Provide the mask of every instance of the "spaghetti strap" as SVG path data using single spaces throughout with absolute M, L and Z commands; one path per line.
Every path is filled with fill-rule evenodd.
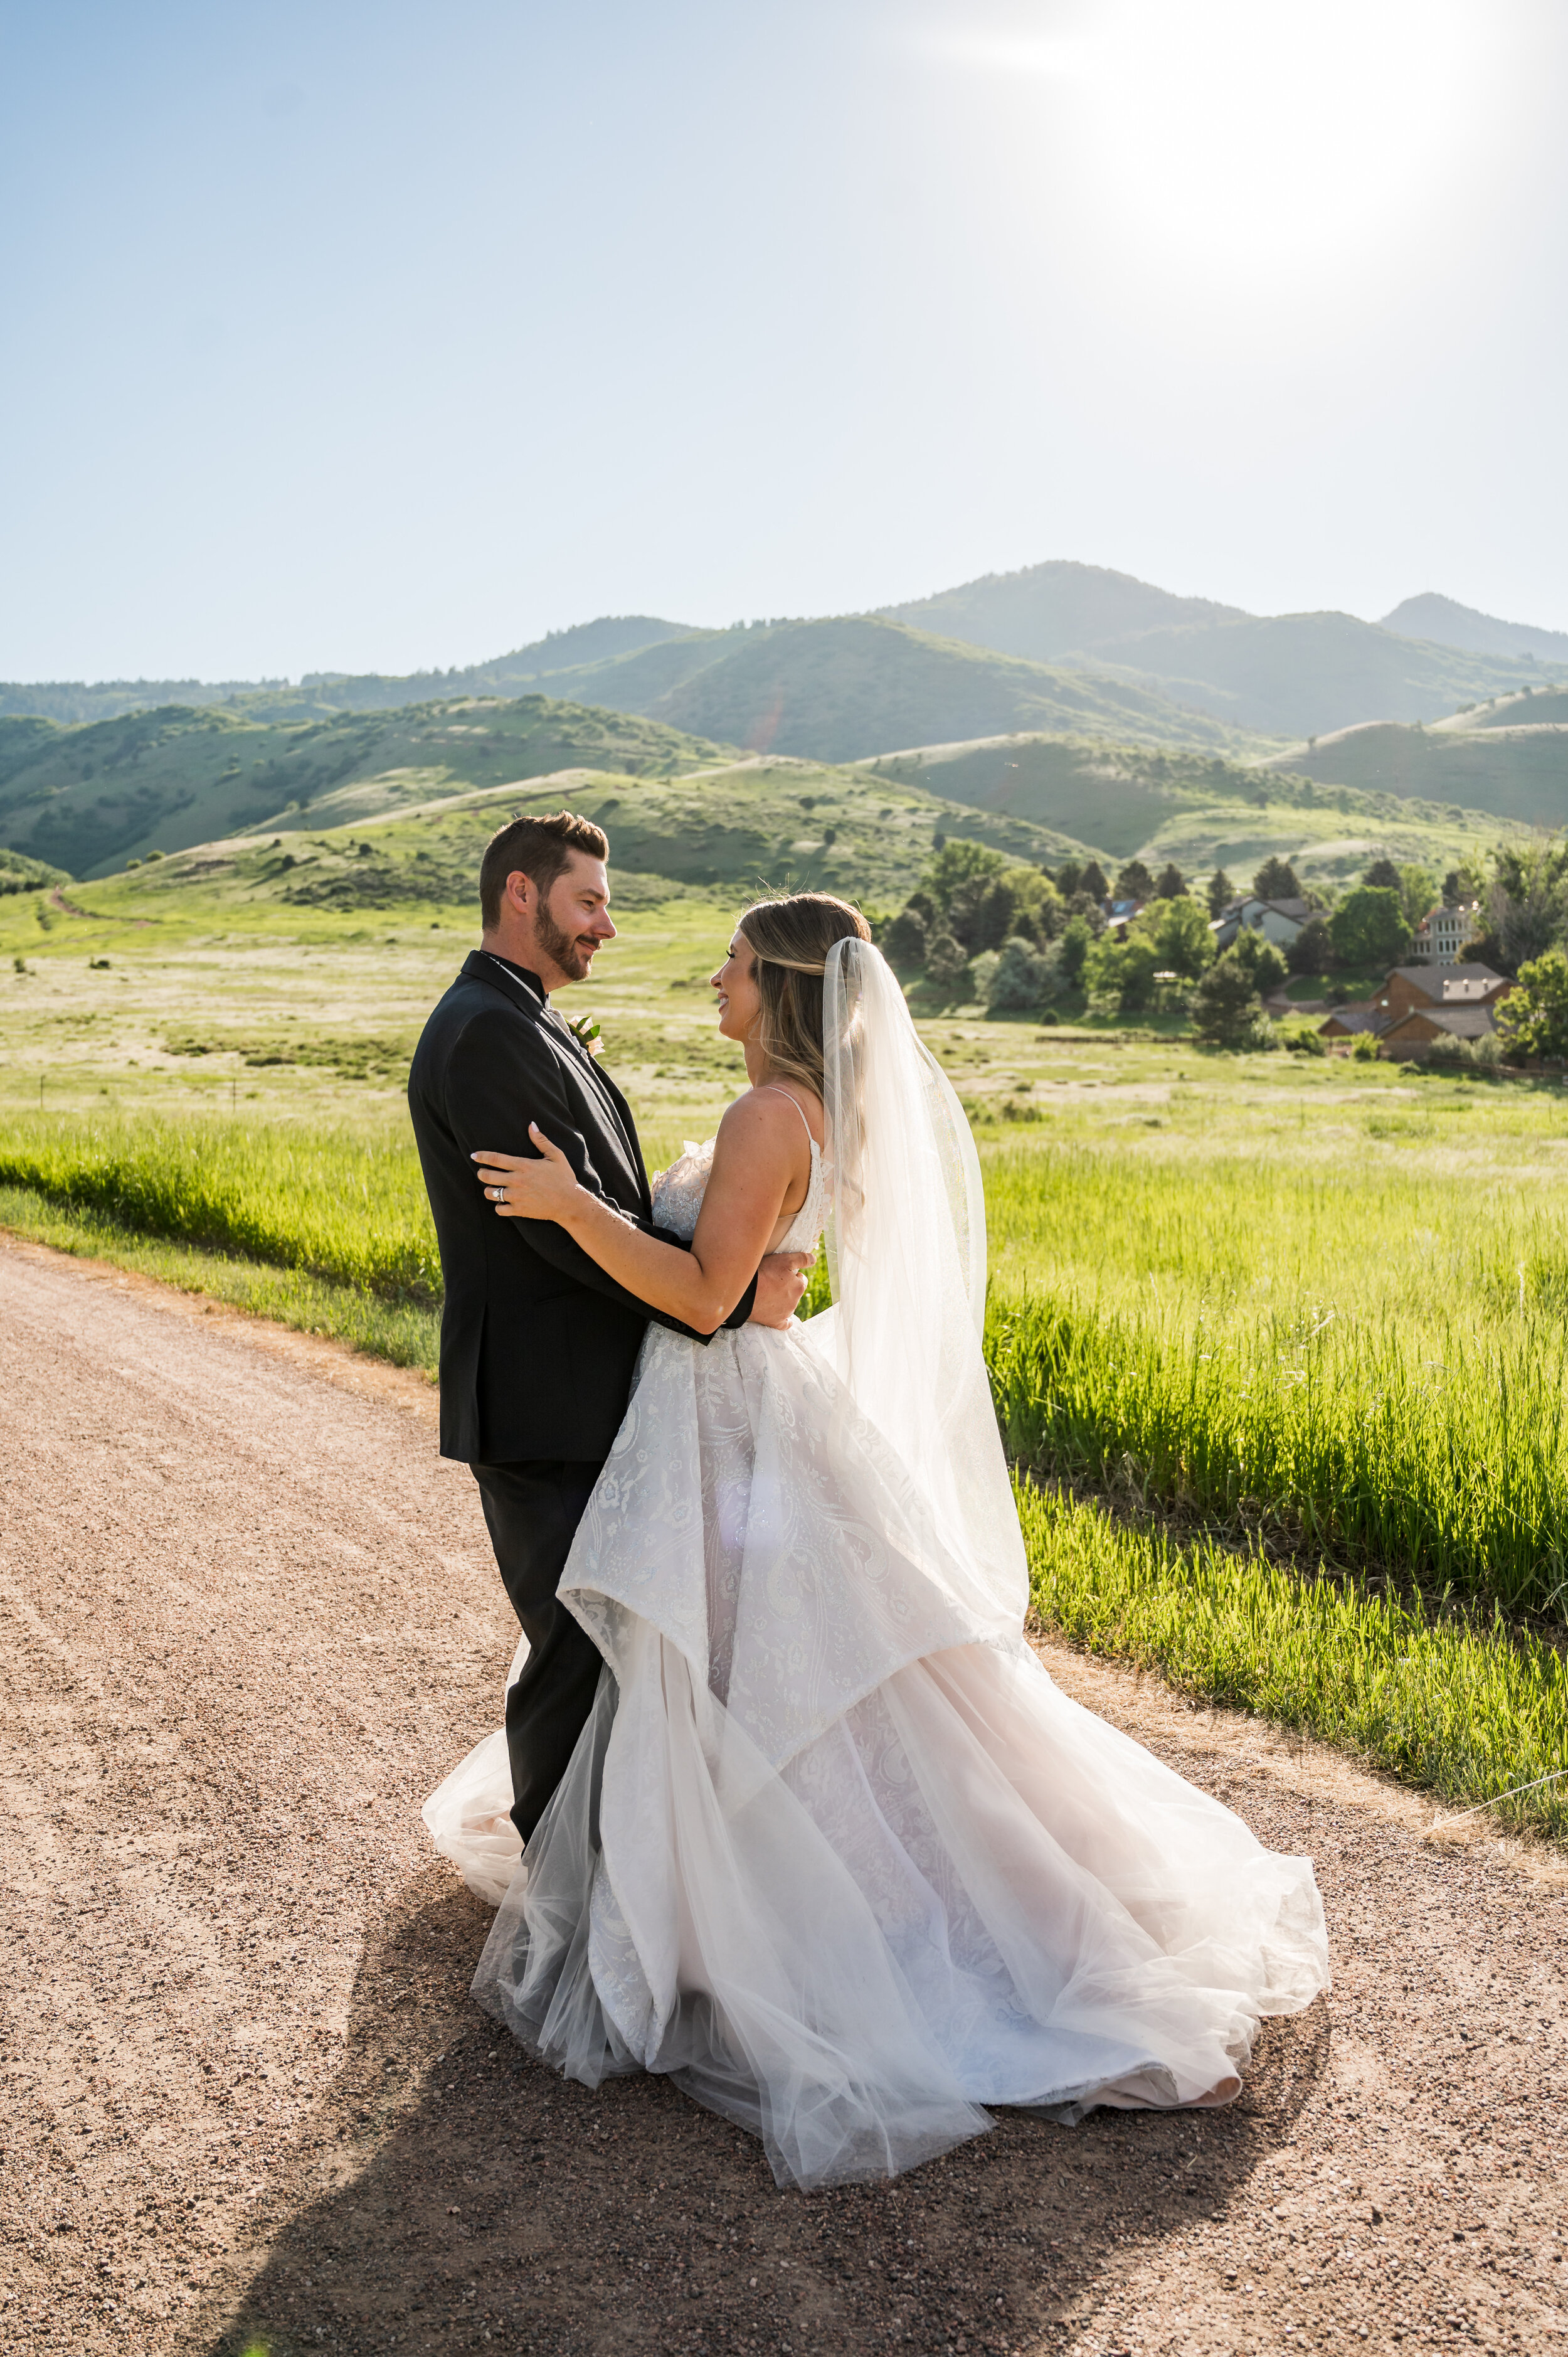
M 794 1107 L 807 1130 L 809 1145 L 815 1150 L 820 1151 L 802 1108 L 789 1092 L 776 1084 L 760 1084 L 759 1092 L 765 1092 L 783 1094 Z

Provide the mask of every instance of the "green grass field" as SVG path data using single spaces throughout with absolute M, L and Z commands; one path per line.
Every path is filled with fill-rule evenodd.
M 973 1118 L 987 1178 L 993 1286 L 988 1345 L 1003 1426 L 1024 1471 L 1096 1490 L 1114 1510 L 1029 1504 L 1037 1608 L 1076 1641 L 1158 1664 L 1180 1684 L 1314 1730 L 1463 1804 L 1568 1762 L 1558 1663 L 1568 1539 L 1563 1308 L 1568 1301 L 1568 1103 L 1558 1088 L 1283 1055 L 1208 1056 L 1155 1030 L 1049 1029 L 964 1008 L 923 1026 Z M 413 1039 L 474 936 L 460 907 L 338 910 L 328 899 L 286 902 L 229 870 L 0 898 L 0 1223 L 433 1372 L 439 1276 L 401 1092 Z M 743 1076 L 738 1054 L 714 1034 L 706 976 L 722 954 L 738 896 L 695 886 L 634 909 L 576 1002 L 597 1016 L 655 1164 L 711 1128 Z M 1556 1787 L 1520 1802 L 1520 1821 L 1561 1832 Z

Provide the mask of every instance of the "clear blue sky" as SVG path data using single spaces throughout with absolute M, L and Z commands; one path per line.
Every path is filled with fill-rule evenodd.
M 1 677 L 238 676 L 467 662 L 599 612 L 646 611 L 699 622 L 861 608 L 1051 556 L 1078 557 L 1267 612 L 1334 605 L 1369 616 L 1428 587 L 1506 615 L 1568 630 L 1568 6 L 1552 0 L 555 0 L 381 1 L 0 0 Z

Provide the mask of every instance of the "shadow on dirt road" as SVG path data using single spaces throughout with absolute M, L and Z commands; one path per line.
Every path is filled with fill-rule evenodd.
M 1252 2171 L 1283 2143 L 1326 2069 L 1330 2023 L 1323 2002 L 1300 2021 L 1268 2026 L 1242 2102 L 1223 2115 L 1098 2115 L 1075 2131 L 1005 2114 L 993 2133 L 893 2184 L 804 2196 L 778 2191 L 757 2144 L 656 2079 L 615 2080 L 595 2093 L 549 2074 L 471 2007 L 465 1991 L 490 1918 L 435 1869 L 407 1886 L 401 1908 L 370 1943 L 356 1984 L 346 2060 L 273 2196 L 265 2256 L 239 2302 L 208 2319 L 188 2344 L 219 2356 L 500 2349 L 545 2352 L 713 2351 L 799 2357 L 814 2351 L 999 2353 L 1076 2339 L 1115 2284 L 1175 2233 L 1244 2204 Z M 456 2026 L 432 2066 L 432 2023 Z

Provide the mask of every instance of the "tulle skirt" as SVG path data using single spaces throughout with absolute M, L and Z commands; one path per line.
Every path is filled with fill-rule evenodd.
M 811 2187 L 896 2173 L 987 2128 L 991 2105 L 1026 2106 L 1070 2122 L 1096 2103 L 1152 2107 L 1224 2103 L 1236 2095 L 1261 2017 L 1302 2010 L 1328 1983 L 1324 1916 L 1309 1861 L 1267 1853 L 1237 1817 L 1061 1693 L 1019 1634 L 980 1615 L 896 1459 L 857 1412 L 833 1365 L 831 1324 L 786 1335 L 748 1328 L 700 1347 L 651 1329 L 625 1426 L 580 1530 L 560 1589 L 607 1656 L 595 1706 L 562 1784 L 519 1863 L 502 1738 L 488 1738 L 426 1804 L 436 1842 L 499 1909 L 474 1993 L 531 2050 L 590 2086 L 618 2072 L 658 2071 L 761 2138 L 779 2184 Z

